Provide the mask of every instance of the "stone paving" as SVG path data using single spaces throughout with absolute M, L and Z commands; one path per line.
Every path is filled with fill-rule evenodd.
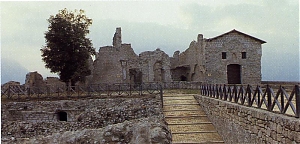
M 174 144 L 179 143 L 224 143 L 221 137 L 217 132 L 215 128 L 209 120 L 206 115 L 192 95 L 186 94 L 171 94 L 169 95 L 164 95 L 164 113 L 168 126 L 171 130 L 172 136 L 172 140 Z

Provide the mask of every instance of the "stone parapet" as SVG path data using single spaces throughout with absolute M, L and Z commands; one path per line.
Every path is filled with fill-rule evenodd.
M 205 111 L 209 118 L 223 138 L 226 143 L 300 143 L 300 119 L 295 118 L 280 114 L 273 113 L 263 110 L 236 104 L 208 97 L 198 95 L 194 97 Z

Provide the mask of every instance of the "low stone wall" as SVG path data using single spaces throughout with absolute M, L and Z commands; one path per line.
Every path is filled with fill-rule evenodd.
M 152 95 L 147 96 L 143 96 L 134 98 L 120 98 L 94 99 L 69 100 L 51 101 L 12 102 L 1 104 L 1 121 L 2 119 L 1 128 L 1 141 L 10 143 L 22 139 L 33 139 L 42 140 L 47 137 L 56 135 L 71 134 L 69 133 L 79 134 L 87 132 L 98 131 L 101 133 L 105 132 L 103 128 L 111 125 L 125 123 L 129 123 L 132 125 L 136 125 L 133 123 L 142 123 L 145 118 L 144 125 L 152 125 L 156 122 L 156 126 L 151 127 L 145 126 L 149 132 L 156 129 L 160 129 L 160 132 L 165 132 L 166 140 L 170 137 L 169 131 L 165 123 L 160 100 L 158 96 Z M 67 113 L 67 121 L 60 121 L 58 113 L 62 111 Z M 125 134 L 120 136 L 119 141 L 114 139 L 110 142 L 128 142 L 121 139 L 127 134 Z M 120 129 L 121 133 L 128 131 L 135 132 L 130 128 Z M 135 139 L 133 136 L 130 140 Z M 104 137 L 108 135 L 106 133 Z M 112 134 L 111 137 L 115 137 Z M 64 143 L 69 143 L 65 141 Z
M 226 143 L 300 143 L 300 119 L 295 118 L 280 114 L 278 114 L 255 108 L 244 106 L 237 104 L 216 99 L 204 96 L 197 95 L 195 97 L 198 102 L 206 113 L 216 128 L 219 133 L 223 138 Z

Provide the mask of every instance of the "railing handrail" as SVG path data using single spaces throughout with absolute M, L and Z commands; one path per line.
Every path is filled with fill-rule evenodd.
M 113 95 L 130 95 L 134 94 L 142 95 L 147 93 L 150 94 L 160 94 L 162 103 L 163 89 L 200 89 L 201 95 L 211 97 L 225 101 L 227 101 L 251 107 L 255 107 L 259 108 L 266 107 L 266 110 L 274 112 L 274 108 L 278 108 L 281 114 L 286 114 L 289 107 L 292 111 L 294 116 L 299 118 L 300 114 L 300 90 L 299 85 L 289 85 L 293 90 L 288 92 L 285 86 L 280 85 L 278 89 L 274 91 L 271 85 L 258 85 L 252 86 L 248 84 L 209 84 L 201 82 L 186 82 L 180 81 L 178 82 L 153 82 L 136 84 L 126 83 L 119 83 L 109 84 L 105 83 L 91 84 L 87 86 L 68 86 L 48 85 L 44 87 L 25 87 L 20 85 L 14 86 L 10 86 L 6 89 L 1 91 L 1 97 L 6 97 L 9 99 L 13 99 L 20 100 L 20 97 L 24 96 L 28 99 L 30 99 L 34 96 L 41 99 L 46 96 L 54 97 L 71 96 L 75 96 L 79 97 L 86 96 L 91 96 L 99 94 L 110 96 Z
M 263 88 L 259 85 L 256 86 L 254 90 L 251 85 L 245 85 L 225 84 L 221 85 L 217 84 L 201 84 L 200 92 L 202 96 L 207 96 L 225 101 L 236 103 L 247 106 L 252 107 L 262 108 L 264 105 L 268 111 L 274 112 L 274 109 L 276 106 L 281 114 L 286 114 L 288 108 L 291 108 L 293 115 L 298 119 L 300 115 L 300 90 L 299 85 L 294 85 L 290 95 L 282 85 L 279 86 L 278 90 L 274 92 L 273 88 L 269 85 L 262 85 L 265 87 Z
M 85 86 L 78 86 L 80 85 L 72 86 L 50 85 L 43 86 L 39 87 L 27 87 L 26 89 L 24 85 L 9 85 L 6 90 L 2 89 L 1 96 L 3 98 L 20 101 L 22 98 L 28 100 L 35 98 L 41 99 L 46 97 L 47 98 L 67 97 L 74 96 L 78 96 L 75 98 L 87 96 L 104 95 L 110 96 L 115 95 L 125 95 L 130 96 L 134 94 L 140 95 L 147 94 L 162 94 L 163 92 L 162 85 L 158 83 L 147 83 L 135 84 L 123 83 L 107 84 L 101 83 L 103 84 L 93 84 Z

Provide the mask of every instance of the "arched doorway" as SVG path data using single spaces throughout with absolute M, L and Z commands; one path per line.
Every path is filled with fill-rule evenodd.
M 228 84 L 241 84 L 241 66 L 237 64 L 229 64 L 231 65 L 227 65 L 227 76 Z
M 137 69 L 129 69 L 130 81 L 131 84 L 138 84 L 142 83 L 142 72 L 141 72 Z
M 57 117 L 59 121 L 67 121 L 67 113 L 63 111 L 59 111 L 58 113 L 57 111 Z

